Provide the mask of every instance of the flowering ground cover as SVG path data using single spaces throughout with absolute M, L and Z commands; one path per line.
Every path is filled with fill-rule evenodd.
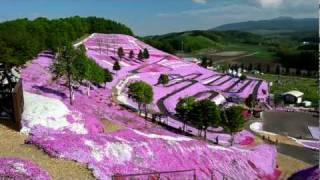
M 320 128 L 319 127 L 309 126 L 308 125 L 308 130 L 309 130 L 311 134 L 314 139 L 320 139 Z
M 180 96 L 171 96 L 172 102 L 166 100 L 166 106 L 173 110 L 175 101 L 181 96 L 195 94 L 201 90 L 206 91 L 211 90 L 197 81 L 210 76 L 209 71 L 196 66 L 197 71 L 192 73 L 184 71 L 190 67 L 184 66 L 173 57 L 152 48 L 151 53 L 151 59 L 136 66 L 123 67 L 120 71 L 114 73 L 114 81 L 101 88 L 93 86 L 89 97 L 87 93 L 87 87 L 80 85 L 75 92 L 75 100 L 73 106 L 69 105 L 68 92 L 64 79 L 53 80 L 49 69 L 52 59 L 40 56 L 27 65 L 22 71 L 22 76 L 25 95 L 26 110 L 23 115 L 23 132 L 29 134 L 28 143 L 37 145 L 52 156 L 73 160 L 88 165 L 97 179 L 110 179 L 112 175 L 117 174 L 147 173 L 157 171 L 166 171 L 192 169 L 196 169 L 196 174 L 199 179 L 208 179 L 213 175 L 221 179 L 220 171 L 235 179 L 276 179 L 276 148 L 270 145 L 244 146 L 253 142 L 253 135 L 247 131 L 243 131 L 235 136 L 235 141 L 238 145 L 231 147 L 226 147 L 209 145 L 205 142 L 178 135 L 163 128 L 149 123 L 135 113 L 123 108 L 114 102 L 112 96 L 112 88 L 115 87 L 125 94 L 125 85 L 133 79 L 143 79 L 151 83 L 156 83 L 159 73 L 131 73 L 131 71 L 140 67 L 160 62 L 164 55 L 168 58 L 165 64 L 169 63 L 170 68 L 177 68 L 177 72 L 173 73 L 173 81 L 178 81 L 185 76 L 188 81 L 195 82 L 194 87 L 182 90 Z M 166 86 L 155 86 L 155 99 L 160 99 L 168 93 L 174 92 L 176 88 L 180 88 L 184 82 Z M 124 45 L 129 44 L 125 49 L 136 48 L 143 48 L 148 46 L 130 37 L 117 35 L 119 40 L 118 44 Z M 126 128 L 106 135 L 101 120 L 106 119 L 117 123 Z M 219 136 L 219 141 L 226 142 L 230 139 L 230 135 L 214 131 L 207 136 L 210 137 Z M 186 179 L 187 174 L 169 175 L 173 179 Z M 96 41 L 89 38 L 85 45 L 95 46 Z M 93 59 L 98 62 L 102 60 L 108 61 L 108 55 L 105 59 Z M 111 68 L 106 62 L 103 68 Z M 170 64 L 169 59 L 177 62 Z M 98 35 L 105 38 L 107 35 Z
M 296 180 L 300 179 L 309 180 L 318 180 L 320 176 L 319 167 L 320 166 L 315 166 L 313 167 L 312 167 L 305 169 L 299 171 L 292 175 L 289 179 Z
M 313 149 L 318 150 L 320 149 L 320 142 L 316 140 L 298 140 L 296 141 L 306 147 Z
M 131 67 L 142 66 L 139 69 L 138 73 L 144 73 L 149 72 L 150 77 L 155 72 L 171 74 L 175 73 L 184 76 L 187 74 L 196 73 L 201 75 L 194 79 L 197 80 L 199 84 L 208 85 L 211 90 L 219 91 L 226 96 L 238 96 L 242 98 L 247 98 L 252 93 L 256 93 L 258 98 L 263 102 L 265 102 L 268 95 L 268 85 L 266 81 L 260 82 L 259 79 L 248 77 L 254 83 L 246 84 L 242 87 L 242 82 L 237 78 L 221 74 L 221 78 L 215 79 L 215 76 L 211 79 L 203 81 L 200 80 L 220 73 L 205 69 L 193 63 L 184 61 L 176 57 L 163 52 L 152 47 L 132 37 L 124 35 L 117 35 L 113 34 L 109 35 L 99 34 L 94 34 L 83 43 L 89 50 L 88 55 L 92 57 L 92 55 L 97 54 L 93 57 L 99 64 L 104 63 L 103 67 L 107 67 L 110 71 L 112 69 L 112 65 L 114 61 L 110 56 L 116 56 L 116 50 L 120 47 L 124 48 L 125 54 L 128 54 L 131 49 L 136 54 L 145 48 L 149 49 L 150 59 L 144 61 L 139 64 L 131 64 Z M 238 87 L 241 86 L 237 93 L 228 93 L 230 87 Z M 126 59 L 125 63 L 130 62 L 130 59 Z M 145 80 L 142 76 L 140 80 Z M 101 47 L 104 51 L 100 52 Z M 112 46 L 106 44 L 109 42 Z M 135 61 L 134 57 L 131 61 Z M 125 64 L 124 67 L 128 67 Z
M 212 173 L 217 177 L 221 178 L 221 174 L 214 169 L 220 170 L 230 177 L 244 179 L 255 179 L 266 178 L 275 179 L 274 173 L 275 165 L 274 159 L 276 154 L 275 148 L 265 145 L 258 146 L 251 149 L 227 148 L 209 145 L 203 142 L 184 137 L 153 134 L 147 134 L 140 131 L 128 129 L 126 130 L 121 130 L 111 134 L 81 135 L 72 133 L 64 134 L 53 130 L 48 133 L 42 132 L 42 129 L 35 129 L 27 143 L 37 144 L 50 154 L 56 156 L 75 160 L 79 162 L 88 164 L 88 167 L 93 170 L 94 175 L 99 179 L 109 179 L 112 174 L 126 174 L 176 170 L 191 169 L 196 169 L 196 174 L 199 179 L 207 179 Z M 175 180 L 177 177 L 168 175 Z M 238 171 L 241 169 L 245 169 L 245 171 Z M 182 176 L 177 179 L 183 178 L 183 174 Z
M 4 157 L 0 157 L 0 179 L 8 179 L 19 180 L 26 179 L 43 180 L 47 180 L 51 179 L 48 173 L 36 165 L 29 161 L 18 158 Z

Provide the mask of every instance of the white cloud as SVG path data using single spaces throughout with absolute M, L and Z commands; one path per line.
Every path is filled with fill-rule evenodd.
M 283 2 L 283 0 L 258 0 L 258 1 L 261 5 L 262 7 L 267 8 L 278 8 Z
M 191 0 L 195 3 L 202 4 L 206 4 L 207 2 L 207 0 Z

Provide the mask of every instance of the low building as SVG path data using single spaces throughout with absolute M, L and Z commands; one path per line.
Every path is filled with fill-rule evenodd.
M 213 101 L 214 101 L 216 105 L 221 105 L 225 103 L 227 102 L 225 101 L 227 101 L 223 95 L 219 94 L 214 98 L 213 97 Z
M 310 101 L 303 101 L 302 103 L 304 107 L 310 107 L 312 104 L 312 102 Z
M 285 103 L 290 104 L 298 104 L 302 103 L 302 100 L 304 93 L 301 92 L 296 90 L 292 90 L 282 94 L 283 99 Z

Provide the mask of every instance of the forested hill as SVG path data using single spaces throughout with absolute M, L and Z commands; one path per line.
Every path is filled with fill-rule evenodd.
M 216 31 L 195 30 L 193 31 L 188 31 L 176 33 L 172 33 L 159 36 L 153 36 L 145 37 L 144 40 L 148 43 L 159 49 L 163 50 L 170 53 L 173 53 L 182 49 L 182 41 L 183 43 L 183 48 L 185 52 L 191 52 L 207 48 L 222 49 L 228 44 L 239 43 L 249 44 L 256 45 L 265 42 L 263 37 L 255 34 L 245 32 L 231 31 L 222 32 Z
M 123 24 L 97 17 L 87 17 L 85 18 L 76 16 L 67 18 L 49 20 L 45 18 L 38 18 L 34 20 L 20 19 L 0 23 L 0 62 L 10 62 L 16 64 L 23 64 L 28 60 L 37 55 L 40 51 L 48 49 L 56 50 L 56 48 L 64 45 L 66 41 L 74 41 L 88 34 L 95 33 L 117 33 L 133 35 L 132 30 Z

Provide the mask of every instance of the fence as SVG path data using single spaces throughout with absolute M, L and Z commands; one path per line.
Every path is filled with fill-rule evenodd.
M 213 172 L 211 174 L 211 180 L 236 180 L 230 176 L 227 175 L 219 170 L 215 169 L 213 169 Z M 222 176 L 220 178 L 215 175 L 215 172 L 217 172 Z
M 153 180 L 172 179 L 174 179 L 175 175 L 182 174 L 180 173 L 184 173 L 185 178 L 182 179 L 191 180 L 196 180 L 196 173 L 195 169 L 191 169 L 189 170 L 171 171 L 156 172 L 148 173 L 130 174 L 123 175 L 119 174 L 114 175 L 112 176 L 112 180 Z M 181 177 L 181 176 L 182 175 L 178 176 Z

